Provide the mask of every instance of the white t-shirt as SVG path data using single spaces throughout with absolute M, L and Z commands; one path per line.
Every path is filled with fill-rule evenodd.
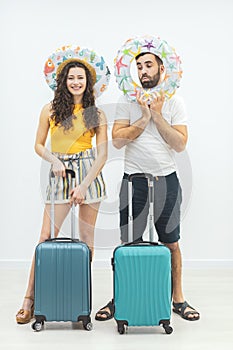
M 151 119 L 147 126 L 140 136 L 126 145 L 125 150 L 125 156 L 124 169 L 125 173 L 130 174 L 140 172 L 140 173 L 144 172 L 149 173 L 155 176 L 166 176 L 177 170 L 175 160 L 175 152 L 164 140 L 159 133 L 155 124 L 152 119 Z M 183 101 L 180 96 L 175 95 L 171 99 L 165 100 L 162 110 L 162 115 L 170 125 L 187 125 L 187 119 Z M 126 96 L 123 95 L 119 98 L 116 110 L 115 120 L 129 120 L 131 125 L 142 116 L 141 108 L 137 102 L 129 102 Z

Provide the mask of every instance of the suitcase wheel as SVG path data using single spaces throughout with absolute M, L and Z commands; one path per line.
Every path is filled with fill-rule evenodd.
M 93 328 L 93 324 L 90 322 L 86 324 L 83 324 L 84 329 L 89 330 L 87 331 L 91 331 Z
M 43 323 L 41 322 L 35 321 L 37 322 L 34 322 L 31 326 L 33 330 L 37 331 L 37 332 L 41 330 L 42 328 Z
M 173 332 L 173 328 L 171 326 L 167 325 L 163 325 L 164 331 L 165 329 L 166 334 L 171 334 Z
M 124 326 L 122 327 L 118 327 L 118 330 L 119 334 L 124 334 L 125 332 L 125 327 Z
M 93 324 L 91 322 L 91 317 L 88 315 L 80 315 L 77 320 L 79 323 L 79 321 L 83 323 L 83 328 L 89 331 L 91 331 L 93 328 Z
M 121 321 L 117 320 L 117 326 L 119 334 L 124 334 L 126 329 L 126 327 L 128 324 L 128 322 L 126 321 Z

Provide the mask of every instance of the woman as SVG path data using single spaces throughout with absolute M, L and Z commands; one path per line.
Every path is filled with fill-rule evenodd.
M 41 112 L 35 143 L 35 151 L 42 158 L 51 163 L 51 169 L 56 177 L 55 208 L 55 237 L 57 237 L 62 224 L 68 213 L 72 203 L 79 204 L 79 238 L 88 244 L 93 254 L 94 246 L 94 229 L 101 200 L 106 197 L 105 186 L 101 171 L 107 158 L 107 126 L 105 114 L 95 106 L 94 87 L 96 80 L 96 72 L 92 65 L 83 60 L 73 58 L 67 59 L 58 66 L 56 73 L 56 81 L 57 85 L 54 98 L 52 102 L 44 106 Z M 33 316 L 34 306 L 34 259 L 33 259 L 26 293 L 22 307 L 18 312 L 16 316 L 17 323 L 24 324 L 28 323 Z M 43 242 L 50 237 L 50 198 L 51 190 L 49 185 L 48 187 L 42 227 L 39 242 Z M 76 173 L 76 187 L 68 191 L 63 190 L 69 186 L 69 181 L 65 176 L 65 168 L 73 169 Z M 51 152 L 47 149 L 45 145 L 49 130 L 51 138 Z M 96 145 L 97 153 L 96 158 L 92 146 L 92 139 L 96 135 Z

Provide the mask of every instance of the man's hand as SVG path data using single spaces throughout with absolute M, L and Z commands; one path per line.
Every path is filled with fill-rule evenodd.
M 165 94 L 157 95 L 155 93 L 153 94 L 154 98 L 150 105 L 150 109 L 152 118 L 155 123 L 159 119 L 161 119 L 162 115 L 162 110 L 163 104 L 165 100 Z
M 149 121 L 151 118 L 151 114 L 150 109 L 147 102 L 148 102 L 148 100 L 144 98 L 143 94 L 141 94 L 139 90 L 136 93 L 136 97 L 137 101 L 141 108 L 142 114 L 142 118 L 144 118 L 144 119 Z

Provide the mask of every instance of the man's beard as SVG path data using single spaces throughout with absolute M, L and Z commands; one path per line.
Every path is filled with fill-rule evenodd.
M 158 83 L 160 79 L 160 73 L 159 71 L 156 75 L 151 78 L 146 74 L 142 75 L 141 79 L 140 80 L 142 87 L 146 89 L 152 88 L 156 86 L 157 86 Z M 147 81 L 143 81 L 141 80 L 145 77 L 149 78 L 149 80 Z

